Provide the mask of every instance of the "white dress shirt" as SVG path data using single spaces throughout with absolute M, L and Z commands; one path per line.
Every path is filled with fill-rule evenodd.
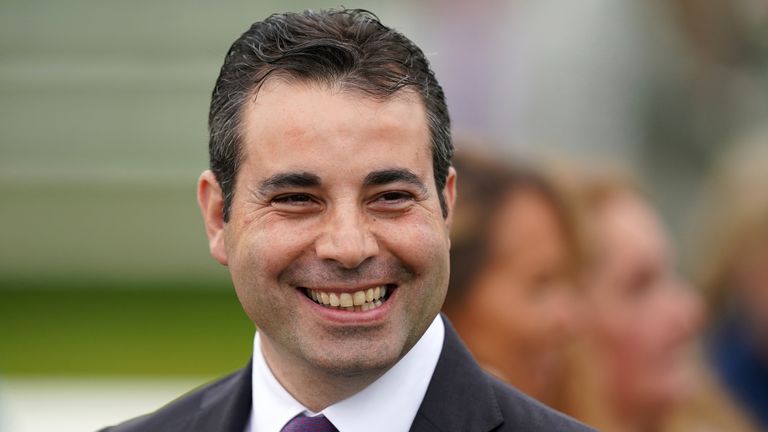
M 422 402 L 442 349 L 445 329 L 439 314 L 419 340 L 409 352 L 387 372 L 367 387 L 353 396 L 329 406 L 320 413 L 313 413 L 290 395 L 276 379 L 266 363 L 262 352 L 258 331 L 254 338 L 254 349 L 252 367 L 252 412 L 245 432 L 279 432 L 285 424 L 300 413 L 310 416 L 324 414 L 340 432 L 389 432 L 408 431 Z

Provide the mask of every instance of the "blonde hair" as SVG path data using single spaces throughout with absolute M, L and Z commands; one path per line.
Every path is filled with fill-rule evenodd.
M 691 367 L 695 369 L 696 390 L 679 405 L 658 419 L 657 430 L 662 432 L 717 431 L 742 432 L 755 431 L 754 427 L 723 390 L 713 376 L 700 361 L 691 361 Z M 620 431 L 627 429 L 621 419 L 609 410 L 610 397 L 594 347 L 589 346 L 586 339 L 582 338 L 575 346 L 566 385 L 563 409 L 566 413 L 601 430 Z M 566 183 L 573 198 L 579 205 L 582 221 L 593 221 L 595 212 L 616 198 L 628 194 L 634 195 L 643 200 L 649 200 L 645 190 L 630 172 L 616 167 L 606 167 L 585 172 L 572 172 Z M 592 227 L 584 226 L 586 238 L 591 238 Z M 591 257 L 598 252 L 592 250 Z
M 712 178 L 712 182 L 696 209 L 695 217 L 692 221 L 695 227 L 694 260 L 690 265 L 696 281 L 703 289 L 713 314 L 719 316 L 727 313 L 732 300 L 732 294 L 729 290 L 734 267 L 745 250 L 757 242 L 768 242 L 768 130 L 764 135 L 759 135 L 753 140 L 747 141 L 730 150 L 722 159 Z
M 592 166 L 575 166 L 567 167 L 560 171 L 559 183 L 564 187 L 579 214 L 580 234 L 586 255 L 584 262 L 588 267 L 594 265 L 599 253 L 594 246 L 595 230 L 594 216 L 596 212 L 616 198 L 628 194 L 643 195 L 643 190 L 629 169 L 615 165 L 604 165 L 599 168 Z M 608 385 L 605 381 L 606 377 L 594 347 L 589 345 L 586 337 L 580 337 L 574 344 L 569 359 L 561 410 L 579 420 L 600 430 L 611 431 L 622 431 L 622 423 L 609 408 L 610 397 L 607 393 Z

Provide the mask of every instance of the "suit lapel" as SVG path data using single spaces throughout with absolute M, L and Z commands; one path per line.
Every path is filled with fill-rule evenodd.
M 252 382 L 251 377 L 252 369 L 250 361 L 247 366 L 224 379 L 222 383 L 206 391 L 201 403 L 200 410 L 198 414 L 190 427 L 189 431 L 200 432 L 206 431 L 229 432 L 243 432 L 250 416 L 252 401 Z
M 445 328 L 445 336 L 442 351 L 424 398 L 411 427 L 411 432 L 487 432 L 504 422 L 495 395 L 487 377 L 474 360 L 461 341 L 450 323 L 443 317 Z M 243 432 L 250 416 L 252 400 L 251 363 L 224 379 L 217 385 L 207 390 L 203 397 L 199 412 L 187 430 L 191 432 L 215 431 L 220 432 Z
M 463 344 L 447 319 L 443 317 L 445 325 L 445 339 L 441 354 L 424 398 L 411 427 L 411 432 L 430 432 L 434 431 L 449 432 L 486 432 L 496 427 L 504 421 L 494 393 L 487 376 L 479 367 Z

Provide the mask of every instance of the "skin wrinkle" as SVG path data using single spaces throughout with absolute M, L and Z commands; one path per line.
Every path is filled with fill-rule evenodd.
M 344 268 L 326 261 L 309 260 L 305 262 L 295 261 L 278 276 L 279 280 L 283 283 L 294 287 L 323 288 L 359 286 L 371 281 L 379 281 L 387 283 L 409 282 L 415 278 L 415 270 L 393 257 L 389 259 L 368 259 L 359 266 L 354 268 Z
M 354 91 L 380 101 L 389 100 L 407 90 L 417 93 L 425 107 L 433 165 L 433 178 L 438 190 L 442 190 L 447 180 L 453 148 L 450 133 L 450 121 L 442 90 L 436 80 L 422 51 L 401 34 L 382 25 L 374 15 L 365 10 L 338 10 L 319 13 L 277 14 L 260 23 L 256 23 L 234 43 L 228 52 L 213 94 L 209 119 L 209 152 L 212 170 L 221 185 L 224 197 L 224 220 L 228 221 L 242 155 L 242 113 L 249 99 L 253 100 L 265 82 L 281 77 L 292 82 L 311 83 Z M 438 194 L 443 216 L 447 216 L 448 209 L 443 194 Z

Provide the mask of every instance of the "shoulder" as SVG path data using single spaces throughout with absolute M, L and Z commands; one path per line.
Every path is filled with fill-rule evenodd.
M 426 393 L 410 431 L 421 432 L 439 431 L 443 432 L 532 431 L 592 431 L 588 427 L 546 406 L 488 374 L 479 367 L 448 321 L 444 319 L 445 327 L 445 334 L 443 347 Z
M 153 412 L 124 422 L 118 425 L 106 428 L 99 432 L 127 432 L 140 431 L 144 432 L 155 431 L 178 431 L 185 430 L 187 425 L 191 420 L 200 405 L 203 395 L 207 388 L 207 386 L 184 395 Z
M 502 416 L 505 420 L 504 425 L 500 430 L 519 430 L 523 425 L 526 430 L 535 430 L 548 431 L 552 430 L 582 432 L 593 431 L 595 430 L 547 406 L 492 376 L 485 374 L 495 395 Z
M 240 370 L 222 378 L 193 390 L 151 413 L 135 418 L 114 426 L 103 429 L 98 432 L 170 432 L 194 430 L 193 424 L 197 422 L 203 413 L 216 405 L 216 399 L 227 397 L 232 393 L 233 388 L 238 387 L 243 379 L 244 371 Z

